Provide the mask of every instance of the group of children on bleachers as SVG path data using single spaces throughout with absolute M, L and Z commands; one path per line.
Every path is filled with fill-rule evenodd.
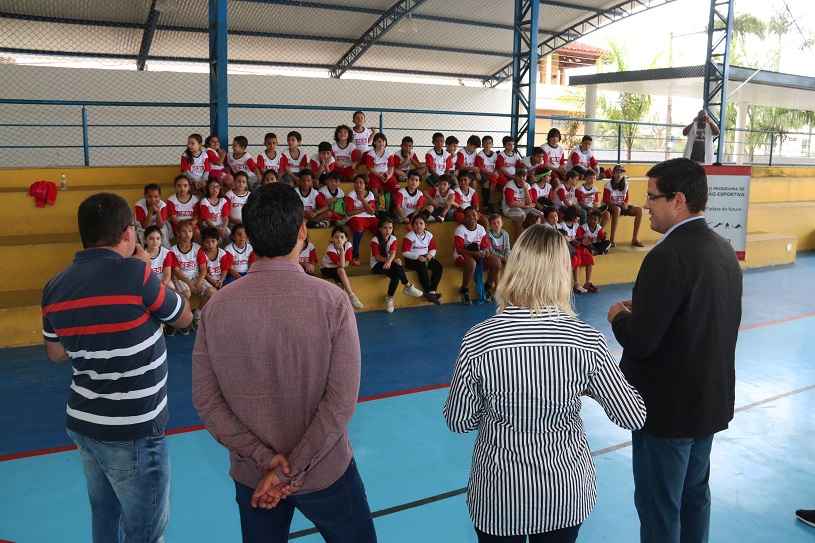
M 462 269 L 461 300 L 470 304 L 470 282 L 483 280 L 483 298 L 490 299 L 510 249 L 509 234 L 503 229 L 502 215 L 523 228 L 538 222 L 559 230 L 571 247 L 575 294 L 598 291 L 591 281 L 594 254 L 604 254 L 613 246 L 618 217 L 622 215 L 636 218 L 632 245 L 642 246 L 636 238 L 643 211 L 628 204 L 628 186 L 622 166 L 615 166 L 602 195 L 595 184 L 599 168 L 591 150 L 592 138 L 586 135 L 568 156 L 560 145 L 561 133 L 554 128 L 548 132 L 546 145 L 534 148 L 527 159 L 518 154 L 513 137 L 503 137 L 501 151 L 493 151 L 493 137 L 471 135 L 462 150 L 456 137 L 435 133 L 424 161 L 419 160 L 411 137 L 403 137 L 399 151 L 390 152 L 386 135 L 366 126 L 364 112 L 353 114 L 353 128 L 342 124 L 334 130 L 334 143 L 320 142 L 313 160 L 301 147 L 302 137 L 298 131 L 288 132 L 284 149 L 278 151 L 276 134 L 265 134 L 263 151 L 255 157 L 249 154 L 247 138 L 235 136 L 230 153 L 223 149 L 217 136 L 190 135 L 180 162 L 182 173 L 174 179 L 175 193 L 163 202 L 159 185 L 149 184 L 135 209 L 141 236 L 153 260 L 153 268 L 171 288 L 188 298 L 198 296 L 202 305 L 221 286 L 244 275 L 254 258 L 240 214 L 251 190 L 268 183 L 280 182 L 292 185 L 302 200 L 309 228 L 334 228 L 325 255 L 318 257 L 315 245 L 309 241 L 300 258 L 304 270 L 338 282 L 346 291 L 355 309 L 364 307 L 354 292 L 349 270 L 360 265 L 360 248 L 365 231 L 370 233 L 370 272 L 390 278 L 384 305 L 393 312 L 395 291 L 401 283 L 406 295 L 440 303 L 439 283 L 444 272 L 433 233 L 427 228 L 430 223 L 452 221 L 457 223 L 453 250 L 455 264 Z M 416 271 L 421 289 L 409 282 L 405 270 Z M 408 229 L 400 244 L 394 227 L 406 224 Z M 585 268 L 586 281 L 578 282 L 578 268 Z M 353 189 L 345 193 L 340 182 L 352 182 Z M 611 222 L 611 239 L 606 239 L 604 226 Z

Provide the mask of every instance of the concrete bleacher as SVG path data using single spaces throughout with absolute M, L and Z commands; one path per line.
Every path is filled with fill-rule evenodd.
M 131 167 L 19 169 L 0 169 L 0 202 L 8 214 L 0 244 L 0 258 L 4 265 L 4 281 L 0 288 L 0 347 L 35 344 L 41 342 L 39 306 L 42 288 L 46 281 L 66 266 L 80 246 L 76 223 L 76 211 L 80 202 L 89 195 L 103 190 L 118 193 L 132 203 L 141 197 L 143 185 L 150 182 L 160 183 L 164 198 L 172 194 L 172 180 L 177 172 L 177 166 L 141 166 Z M 753 268 L 794 263 L 796 250 L 815 250 L 815 168 L 769 168 L 755 167 L 750 195 L 749 228 L 746 267 Z M 647 251 L 660 236 L 649 229 L 646 212 L 640 232 L 640 238 L 647 246 L 641 249 L 629 247 L 634 220 L 627 218 L 621 220 L 617 235 L 618 247 L 606 256 L 598 257 L 592 281 L 598 285 L 632 282 Z M 457 302 L 460 277 L 452 262 L 453 223 L 430 225 L 440 249 L 439 258 L 446 269 L 439 289 L 445 302 Z M 361 249 L 362 266 L 352 272 L 354 288 L 368 310 L 383 309 L 386 279 L 368 274 L 368 235 Z M 67 178 L 67 190 L 59 192 L 56 205 L 37 209 L 26 191 L 32 182 L 43 179 L 58 182 L 63 173 Z M 631 203 L 639 205 L 645 200 L 647 165 L 628 165 Z M 321 257 L 329 241 L 330 230 L 311 230 L 310 236 Z M 426 304 L 427 302 L 406 297 L 399 288 L 396 299 L 397 308 Z M 404 234 L 404 227 L 398 227 L 397 236 Z M 512 226 L 505 220 L 505 227 L 512 233 Z

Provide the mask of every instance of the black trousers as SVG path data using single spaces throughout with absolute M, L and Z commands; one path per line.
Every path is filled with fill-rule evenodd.
M 476 528 L 479 543 L 525 543 L 529 540 L 529 543 L 575 543 L 581 525 L 571 527 L 552 531 L 540 534 L 525 536 L 497 536 L 486 534 Z
M 377 262 L 372 269 L 373 274 L 385 275 L 390 279 L 387 294 L 388 297 L 393 297 L 400 282 L 404 285 L 408 284 L 408 280 L 404 269 L 401 265 L 395 262 L 392 263 L 389 269 L 385 269 L 383 262 Z
M 436 291 L 441 280 L 443 272 L 443 268 L 439 261 L 434 258 L 427 262 L 421 262 L 417 260 L 405 258 L 405 267 L 410 270 L 417 272 L 424 293 Z

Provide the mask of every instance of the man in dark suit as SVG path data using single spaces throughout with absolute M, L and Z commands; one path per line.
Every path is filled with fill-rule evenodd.
M 614 304 L 608 314 L 615 336 L 624 349 L 621 367 L 628 380 L 643 395 L 648 413 L 644 429 L 632 433 L 635 503 L 641 521 L 641 543 L 707 543 L 710 517 L 710 453 L 714 434 L 727 428 L 734 413 L 735 379 L 735 348 L 741 316 L 742 274 L 732 246 L 708 227 L 704 217 L 708 188 L 704 168 L 689 159 L 679 158 L 657 164 L 648 173 L 647 203 L 652 229 L 664 235 L 641 265 L 633 292 L 633 300 Z

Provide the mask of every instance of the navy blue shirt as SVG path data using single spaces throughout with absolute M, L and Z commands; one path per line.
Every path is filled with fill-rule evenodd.
M 78 252 L 71 266 L 48 282 L 43 293 L 43 336 L 48 341 L 59 341 L 72 361 L 73 373 L 70 395 L 67 406 L 67 428 L 92 438 L 107 441 L 128 441 L 164 432 L 168 418 L 166 384 L 167 378 L 166 347 L 160 322 L 171 322 L 181 316 L 184 302 L 178 294 L 164 286 L 148 264 L 136 258 L 124 258 L 110 249 L 94 248 Z

